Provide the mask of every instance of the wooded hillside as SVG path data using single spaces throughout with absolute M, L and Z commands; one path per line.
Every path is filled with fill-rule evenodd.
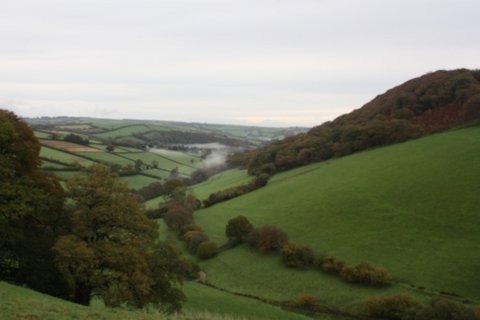
M 272 173 L 289 169 L 313 162 L 320 161 L 349 154 L 374 147 L 403 141 L 443 130 L 480 123 L 480 70 L 459 69 L 451 71 L 438 71 L 413 79 L 382 94 L 358 109 L 311 129 L 308 133 L 296 135 L 250 152 L 235 156 L 230 159 L 231 163 L 248 166 L 249 174 Z

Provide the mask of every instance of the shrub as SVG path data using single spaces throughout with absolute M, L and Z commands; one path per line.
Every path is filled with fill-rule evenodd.
M 209 198 L 203 201 L 204 206 L 207 207 L 214 205 L 221 202 L 229 200 L 260 188 L 265 186 L 268 182 L 269 176 L 266 174 L 260 174 L 260 175 L 248 183 L 246 184 L 226 189 L 225 190 L 210 194 Z
M 386 285 L 390 284 L 392 279 L 390 274 L 383 268 L 372 267 L 372 266 L 365 262 L 360 263 L 355 265 L 348 265 L 343 268 L 340 274 L 343 279 L 349 282 L 356 283 L 368 284 L 373 285 Z
M 432 319 L 439 320 L 477 320 L 474 310 L 460 303 L 445 299 L 441 298 L 436 298 L 431 301 L 428 305 L 412 310 L 410 310 L 402 320 L 428 320 Z
M 186 233 L 185 232 L 184 238 L 186 242 L 187 248 L 190 252 L 196 254 L 197 250 L 201 243 L 202 243 L 209 240 L 208 236 L 204 233 L 200 231 L 190 231 Z
M 193 211 L 194 211 L 200 208 L 201 206 L 201 201 L 193 195 L 191 194 L 187 194 L 184 199 L 184 206 Z
M 396 296 L 384 297 L 375 297 L 364 300 L 361 307 L 361 311 L 365 316 L 378 318 L 396 320 L 402 320 L 407 311 L 412 309 L 419 305 L 419 302 L 415 299 L 407 295 L 394 295 Z
M 324 256 L 326 257 L 321 256 L 323 257 L 318 257 L 315 263 L 320 269 L 326 272 L 336 274 L 340 273 L 345 266 L 345 262 L 333 256 Z
M 282 253 L 283 260 L 286 265 L 290 267 L 304 268 L 312 265 L 314 261 L 314 255 L 313 251 L 309 246 L 301 245 L 287 244 L 283 246 Z
M 279 251 L 288 241 L 288 235 L 282 230 L 274 226 L 266 225 L 259 228 L 254 229 L 247 237 L 247 243 L 263 252 L 274 251 Z
M 180 230 L 180 236 L 184 237 L 187 232 L 192 231 L 203 231 L 202 227 L 198 225 L 194 224 L 190 224 L 183 226 Z
M 146 216 L 150 219 L 157 219 L 162 218 L 164 213 L 167 211 L 162 208 L 159 208 L 155 209 L 149 209 L 145 211 Z
M 227 224 L 225 233 L 229 240 L 233 244 L 237 244 L 243 242 L 248 234 L 253 230 L 253 226 L 245 216 L 238 216 L 229 220 Z
M 198 247 L 196 251 L 196 254 L 202 259 L 206 259 L 210 258 L 214 256 L 218 253 L 218 247 L 216 243 L 208 240 L 201 243 Z
M 170 229 L 179 230 L 184 226 L 193 223 L 193 212 L 181 204 L 176 203 L 169 206 L 168 207 L 166 212 L 164 213 L 163 218 L 165 222 Z

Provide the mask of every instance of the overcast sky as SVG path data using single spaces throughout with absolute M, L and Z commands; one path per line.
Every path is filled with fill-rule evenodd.
M 439 69 L 480 68 L 480 0 L 176 0 L 0 0 L 0 108 L 9 109 L 24 117 L 62 115 L 264 125 L 290 125 L 313 126 L 359 107 L 379 94 L 414 77 Z

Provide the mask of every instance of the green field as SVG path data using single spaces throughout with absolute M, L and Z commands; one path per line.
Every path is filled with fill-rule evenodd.
M 41 168 L 44 169 L 64 169 L 68 168 L 67 166 L 53 162 L 46 160 L 42 160 L 41 163 Z
M 211 177 L 206 181 L 191 187 L 191 190 L 198 199 L 203 200 L 208 198 L 210 194 L 219 191 L 246 183 L 253 178 L 247 174 L 246 170 L 232 169 L 230 170 L 224 171 Z
M 42 146 L 40 153 L 40 157 L 57 160 L 66 163 L 73 163 L 77 162 L 83 166 L 89 166 L 95 163 L 92 161 L 72 154 L 56 150 L 48 147 Z M 88 154 L 92 154 L 94 153 L 90 153 Z
M 38 131 L 34 131 L 34 135 L 38 138 L 50 138 L 51 136 L 51 134 L 47 132 Z
M 104 139 L 123 137 L 127 137 L 138 133 L 143 133 L 147 132 L 151 130 L 148 126 L 141 124 L 137 124 L 139 125 L 131 125 L 118 128 L 117 128 L 113 130 L 95 134 L 98 137 Z
M 195 167 L 187 161 L 180 163 L 161 156 L 157 154 L 149 152 L 143 152 L 141 153 L 135 153 L 121 154 L 126 158 L 130 159 L 134 161 L 138 159 L 143 161 L 143 163 L 150 165 L 154 161 L 158 162 L 158 167 L 169 171 L 175 168 L 179 168 L 179 173 L 186 176 L 190 175 L 197 168 Z M 185 160 L 193 158 L 186 155 L 183 157 Z
M 184 284 L 184 289 L 188 299 L 184 307 L 186 312 L 195 313 L 206 311 L 214 314 L 241 317 L 249 319 L 257 319 L 262 320 L 270 319 L 274 320 L 279 319 L 308 319 L 308 318 L 297 314 L 285 311 L 277 307 L 255 300 L 230 294 L 196 283 L 189 282 Z
M 156 154 L 171 160 L 174 161 L 187 165 L 196 166 L 194 165 L 202 160 L 199 156 L 192 154 L 177 151 L 164 149 L 152 149 L 152 153 Z
M 480 165 L 480 126 L 433 135 L 420 139 L 300 168 L 275 176 L 267 187 L 227 202 L 196 212 L 196 222 L 204 228 L 210 237 L 220 243 L 225 242 L 224 229 L 228 219 L 241 214 L 247 216 L 254 225 L 273 224 L 287 231 L 292 243 L 310 244 L 317 252 L 332 254 L 352 263 L 362 261 L 386 267 L 400 283 L 391 289 L 395 291 L 412 284 L 425 287 L 428 292 L 450 292 L 479 303 L 480 299 L 480 281 L 478 277 L 480 242 L 478 227 L 480 223 Z M 294 296 L 302 293 L 314 283 L 321 299 L 339 305 L 349 302 L 355 304 L 364 294 L 358 294 L 360 288 L 341 283 L 337 289 L 325 290 L 330 285 L 324 280 L 313 281 L 330 276 L 322 275 L 306 276 L 300 271 L 289 276 L 279 270 L 288 270 L 276 262 L 268 262 L 240 247 L 220 256 L 224 261 L 214 259 L 202 264 L 217 285 L 230 288 L 240 282 L 244 289 L 260 295 L 274 296 L 278 290 Z M 249 278 L 244 279 L 235 274 L 235 265 Z M 283 279 L 297 277 L 298 285 Z M 269 286 L 280 287 L 273 290 Z M 336 278 L 329 281 L 339 282 Z
M 79 154 L 84 156 L 90 158 L 95 161 L 106 162 L 113 164 L 117 164 L 121 166 L 132 165 L 134 164 L 134 161 L 126 158 L 122 155 L 123 156 L 120 156 L 114 153 L 104 152 L 94 152 L 96 153 L 88 152 L 79 152 Z
M 154 182 L 156 182 L 160 180 L 149 177 L 141 175 L 131 175 L 133 176 L 128 176 L 120 177 L 120 181 L 123 183 L 127 184 L 129 188 L 133 189 L 137 189 L 137 190 L 150 184 Z

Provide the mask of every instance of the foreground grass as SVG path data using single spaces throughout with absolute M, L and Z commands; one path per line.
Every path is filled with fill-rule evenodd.
M 202 226 L 211 238 L 220 243 L 225 242 L 224 228 L 229 219 L 241 214 L 248 217 L 254 225 L 273 224 L 287 231 L 292 243 L 310 244 L 317 252 L 332 254 L 352 263 L 362 261 L 386 267 L 404 287 L 413 284 L 431 293 L 450 292 L 475 302 L 480 301 L 480 279 L 478 275 L 480 240 L 478 229 L 480 221 L 480 165 L 480 126 L 434 135 L 405 143 L 360 153 L 346 157 L 297 169 L 275 176 L 265 188 L 196 213 L 196 222 Z M 286 291 L 291 297 L 302 293 L 308 288 L 323 299 L 340 306 L 347 301 L 353 302 L 374 292 L 359 293 L 363 289 L 346 285 L 331 287 L 333 294 L 328 294 L 331 281 L 320 275 L 305 276 L 300 272 L 286 274 L 277 267 L 242 249 L 234 249 L 203 265 L 218 286 L 244 285 L 251 292 L 284 298 Z M 238 281 L 240 270 L 250 281 Z M 311 286 L 315 283 L 318 289 Z
M 184 289 L 189 300 L 181 314 L 173 316 L 168 316 L 155 310 L 131 310 L 119 308 L 107 308 L 99 300 L 94 300 L 90 306 L 86 307 L 46 295 L 24 288 L 0 282 L 0 319 L 7 319 L 12 320 L 16 319 L 43 320 L 71 319 L 110 320 L 122 319 L 133 320 L 167 320 L 210 319 L 214 320 L 255 319 L 284 319 L 301 320 L 306 318 L 254 300 L 235 296 L 194 283 L 187 283 Z
M 7 319 L 51 320 L 62 319 L 129 319 L 134 320 L 141 319 L 145 320 L 156 319 L 169 319 L 155 311 L 132 311 L 117 309 L 105 308 L 100 302 L 94 302 L 91 307 L 86 307 L 29 290 L 24 288 L 11 285 L 4 282 L 0 282 L 0 319 Z
M 188 298 L 183 310 L 188 314 L 196 314 L 204 312 L 224 316 L 235 317 L 239 317 L 247 319 L 270 319 L 274 320 L 279 319 L 286 319 L 299 320 L 308 318 L 294 313 L 285 311 L 278 307 L 267 304 L 263 302 L 227 293 L 196 283 L 185 283 L 184 290 Z

